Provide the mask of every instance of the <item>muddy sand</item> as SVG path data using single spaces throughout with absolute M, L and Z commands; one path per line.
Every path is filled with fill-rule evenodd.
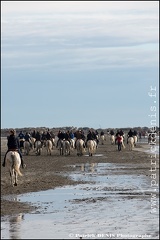
M 20 169 L 23 174 L 23 177 L 18 176 L 18 186 L 12 187 L 10 183 L 10 178 L 9 173 L 6 168 L 1 167 L 1 216 L 22 213 L 27 213 L 34 210 L 35 206 L 28 205 L 20 202 L 4 200 L 4 196 L 10 195 L 14 196 L 25 193 L 42 191 L 62 186 L 69 185 L 76 185 L 80 183 L 82 184 L 86 182 L 74 181 L 64 174 L 75 171 L 72 165 L 86 163 L 86 161 L 90 163 L 104 163 L 133 164 L 133 174 L 135 173 L 141 174 L 147 176 L 152 182 L 151 169 L 154 168 L 155 170 L 155 165 L 153 165 L 153 158 L 156 163 L 156 178 L 155 180 L 158 184 L 159 174 L 159 156 L 155 157 L 141 151 L 144 148 L 150 148 L 147 143 L 145 144 L 138 143 L 133 151 L 129 151 L 127 144 L 125 142 L 126 148 L 119 152 L 117 149 L 117 145 L 111 145 L 110 140 L 109 142 L 109 135 L 103 146 L 100 143 L 96 152 L 97 156 L 95 157 L 85 157 L 88 153 L 87 150 L 84 156 L 78 157 L 75 149 L 70 156 L 60 156 L 59 152 L 55 147 L 51 156 L 47 156 L 46 149 L 44 148 L 41 156 L 36 156 L 35 152 L 31 151 L 29 156 L 24 156 L 24 160 L 27 165 L 26 169 Z M 6 150 L 6 139 L 2 137 L 1 144 L 1 166 Z M 139 168 L 137 170 L 134 167 L 135 164 L 139 164 Z M 102 159 L 101 155 L 105 156 Z

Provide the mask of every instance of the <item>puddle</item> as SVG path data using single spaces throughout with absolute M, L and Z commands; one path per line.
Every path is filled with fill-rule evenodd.
M 21 214 L 16 216 L 1 218 L 1 239 L 81 239 L 107 239 L 111 238 L 116 239 L 137 239 L 141 238 L 146 239 L 158 239 L 158 209 L 155 213 L 151 213 L 151 196 L 154 194 L 153 189 L 149 189 L 150 183 L 148 177 L 140 174 L 134 174 L 134 169 L 137 171 L 139 165 L 125 164 L 96 163 L 91 164 L 88 163 L 84 164 L 76 164 L 72 167 L 76 170 L 70 174 L 71 179 L 88 181 L 88 183 L 75 186 L 67 186 L 50 190 L 35 193 L 31 193 L 15 196 L 11 196 L 18 201 L 25 202 L 29 202 L 40 207 L 37 211 L 30 214 Z M 11 197 L 7 196 L 8 200 Z

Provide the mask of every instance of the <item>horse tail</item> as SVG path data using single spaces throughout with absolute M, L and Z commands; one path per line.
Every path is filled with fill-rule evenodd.
M 15 171 L 20 175 L 18 176 L 23 176 L 23 174 L 21 173 L 19 168 L 17 164 L 15 166 Z
M 20 171 L 19 167 L 16 161 L 15 156 L 14 154 L 11 154 L 12 162 L 13 162 L 12 165 L 12 169 L 13 167 L 15 171 L 21 176 L 23 176 L 23 175 Z

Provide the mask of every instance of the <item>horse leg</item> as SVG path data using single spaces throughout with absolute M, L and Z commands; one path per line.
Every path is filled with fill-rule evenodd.
M 14 170 L 12 170 L 14 169 L 10 170 L 10 176 L 11 180 L 11 184 L 14 188 Z
M 63 155 L 63 149 L 64 148 L 60 147 L 60 155 Z
M 13 180 L 12 175 L 12 171 L 10 170 L 9 174 L 10 172 L 10 180 L 12 187 L 13 185 Z
M 17 186 L 17 175 L 18 175 L 16 171 L 14 171 L 14 175 L 15 179 L 14 186 Z
M 125 150 L 125 146 L 123 140 L 122 142 L 122 146 Z

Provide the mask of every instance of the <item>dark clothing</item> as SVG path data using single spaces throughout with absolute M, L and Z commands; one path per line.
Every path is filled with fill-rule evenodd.
M 43 141 L 45 141 L 47 138 L 45 133 L 43 133 L 41 139 Z
M 124 133 L 121 129 L 119 132 L 120 136 L 123 136 L 124 134 Z
M 119 142 L 117 143 L 118 147 L 118 151 L 121 151 L 122 142 Z
M 114 135 L 114 131 L 112 129 L 110 132 L 110 135 Z
M 133 133 L 131 129 L 128 133 L 128 138 L 131 137 L 133 137 Z
M 18 136 L 19 139 L 22 140 L 23 140 L 25 135 L 21 132 L 20 132 Z
M 97 146 L 99 142 L 95 133 L 96 132 L 89 132 L 87 136 L 86 145 L 87 147 L 87 141 L 91 140 L 95 140 L 97 142 Z
M 97 136 L 96 136 L 95 132 L 92 132 L 93 140 L 97 140 Z
M 35 137 L 36 141 L 41 141 L 42 139 L 42 135 L 41 134 L 37 132 Z
M 65 133 L 61 132 L 59 132 L 57 136 L 58 136 L 59 139 L 63 140 L 65 137 Z
M 70 135 L 70 139 L 74 139 L 74 133 L 70 132 L 69 137 Z
M 36 138 L 36 134 L 35 130 L 34 130 L 31 136 L 34 138 Z
M 101 131 L 100 136 L 104 135 L 104 133 L 105 132 Z
M 76 141 L 78 139 L 82 139 L 83 136 L 81 132 L 80 133 L 79 131 L 75 133 Z
M 134 130 L 133 135 L 133 136 L 137 136 L 138 134 L 136 130 Z
M 47 131 L 46 138 L 47 140 L 51 140 L 52 138 L 51 134 L 48 132 Z
M 40 141 L 43 146 L 42 137 L 42 136 L 38 131 L 35 136 L 35 140 L 36 139 L 34 143 L 34 149 L 36 146 L 35 145 L 36 141 Z
M 75 143 L 75 149 L 76 147 L 76 143 L 78 139 L 82 139 L 85 143 L 85 135 L 81 132 L 79 131 L 74 134 L 76 138 Z M 85 145 L 84 146 L 85 148 Z
M 96 129 L 95 134 L 98 135 L 99 135 L 98 131 Z
M 70 142 L 70 136 L 68 132 L 66 133 L 65 134 L 65 140 L 66 140 Z
M 25 141 L 26 141 L 30 142 L 31 140 L 31 138 L 29 134 L 26 134 L 24 137 Z
M 14 150 L 19 149 L 20 145 L 19 140 L 15 135 L 10 135 L 8 138 L 8 144 L 7 142 L 8 150 Z
M 114 136 L 118 137 L 118 135 L 122 135 L 120 133 L 120 131 L 117 131 L 116 135 Z
M 128 139 L 129 137 L 133 137 L 133 133 L 131 129 L 128 133 L 127 140 L 127 145 L 128 143 Z
M 30 135 L 31 134 L 26 133 L 24 137 L 25 141 L 26 141 L 30 143 L 30 147 L 32 147 L 32 141 Z
M 90 140 L 94 140 L 95 138 L 92 132 L 89 132 L 87 135 L 87 141 Z
M 64 133 L 60 131 L 59 133 L 58 131 L 58 136 L 57 134 L 58 139 L 56 147 L 58 147 L 59 141 L 60 140 L 66 139 L 65 138 L 65 133 Z

